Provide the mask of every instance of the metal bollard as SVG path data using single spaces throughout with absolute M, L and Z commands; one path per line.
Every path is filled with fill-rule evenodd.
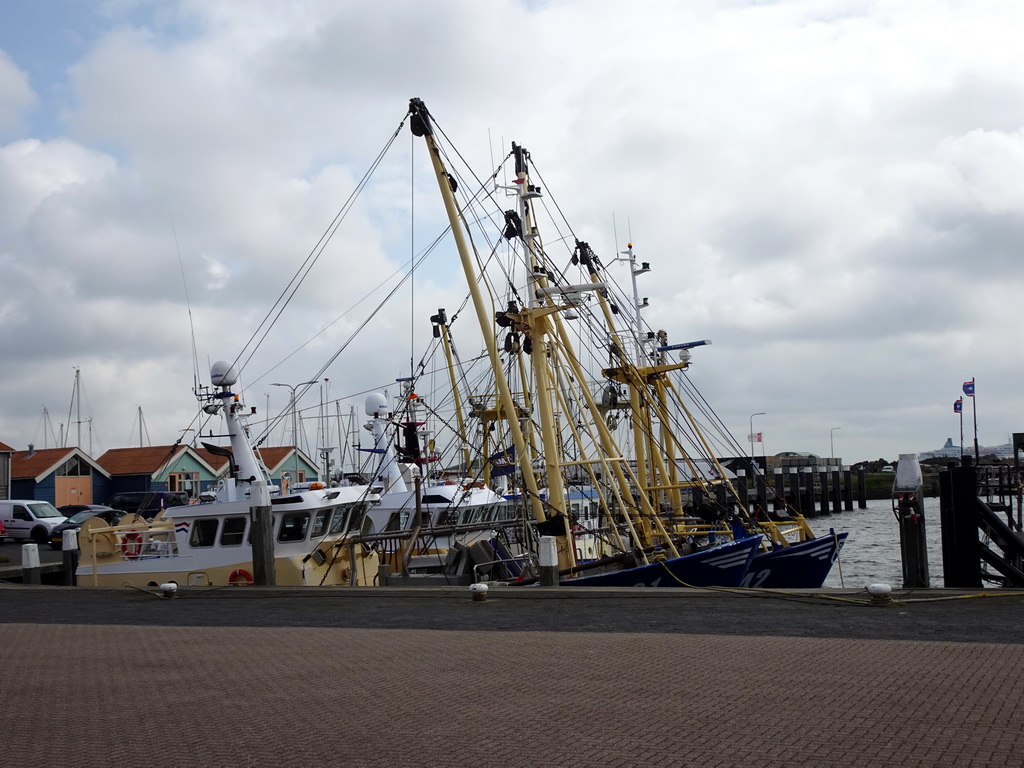
M 65 571 L 64 576 L 64 584 L 67 586 L 77 586 L 77 580 L 76 573 L 79 557 L 79 550 L 77 538 L 78 529 L 63 530 L 62 539 L 62 549 L 63 563 Z
M 30 543 L 22 545 L 22 578 L 23 584 L 30 584 L 37 585 L 41 584 L 41 577 L 40 562 L 38 550 L 38 545 L 34 543 Z
M 557 549 L 557 541 L 555 537 L 549 536 L 542 536 L 539 541 L 539 560 L 540 582 L 541 586 L 558 586 L 559 581 Z
M 482 602 L 486 601 L 488 590 L 488 585 L 484 583 L 474 583 L 469 586 L 473 602 Z

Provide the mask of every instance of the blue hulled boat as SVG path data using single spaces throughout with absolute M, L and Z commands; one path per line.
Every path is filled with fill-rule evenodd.
M 758 552 L 753 558 L 748 571 L 742 582 L 743 587 L 784 589 L 793 588 L 821 588 L 832 566 L 838 558 L 849 532 L 836 532 L 832 530 L 828 536 L 797 542 L 785 547 L 777 547 L 771 550 Z
M 583 575 L 560 580 L 560 586 L 640 587 L 738 587 L 746 576 L 762 539 L 759 534 L 675 558 L 664 559 L 640 566 L 591 575 Z

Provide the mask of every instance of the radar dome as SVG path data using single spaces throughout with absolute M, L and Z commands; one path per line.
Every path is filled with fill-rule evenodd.
M 231 386 L 236 383 L 238 376 L 237 370 L 233 364 L 223 360 L 212 363 L 211 370 L 211 381 L 214 386 Z
M 382 393 L 375 392 L 367 395 L 365 402 L 365 412 L 367 416 L 375 416 L 380 412 L 387 412 L 387 400 Z

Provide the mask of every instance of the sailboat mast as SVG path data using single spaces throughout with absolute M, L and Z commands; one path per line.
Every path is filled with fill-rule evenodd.
M 515 445 L 523 482 L 535 520 L 542 523 L 546 517 L 522 432 L 515 415 L 517 411 L 498 351 L 497 344 L 490 327 L 491 321 L 486 303 L 476 279 L 470 252 L 466 241 L 452 187 L 453 181 L 444 166 L 434 136 L 429 113 L 421 100 L 413 98 L 410 102 L 411 128 L 414 134 L 425 139 L 432 164 L 452 230 L 475 310 L 491 363 L 503 408 L 509 416 L 510 431 Z

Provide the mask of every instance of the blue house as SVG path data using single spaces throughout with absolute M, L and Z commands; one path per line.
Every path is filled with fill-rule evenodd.
M 110 494 L 111 477 L 109 473 L 80 449 L 64 447 L 38 450 L 18 451 L 11 454 L 11 465 L 10 498 L 48 501 L 56 505 L 103 503 Z

